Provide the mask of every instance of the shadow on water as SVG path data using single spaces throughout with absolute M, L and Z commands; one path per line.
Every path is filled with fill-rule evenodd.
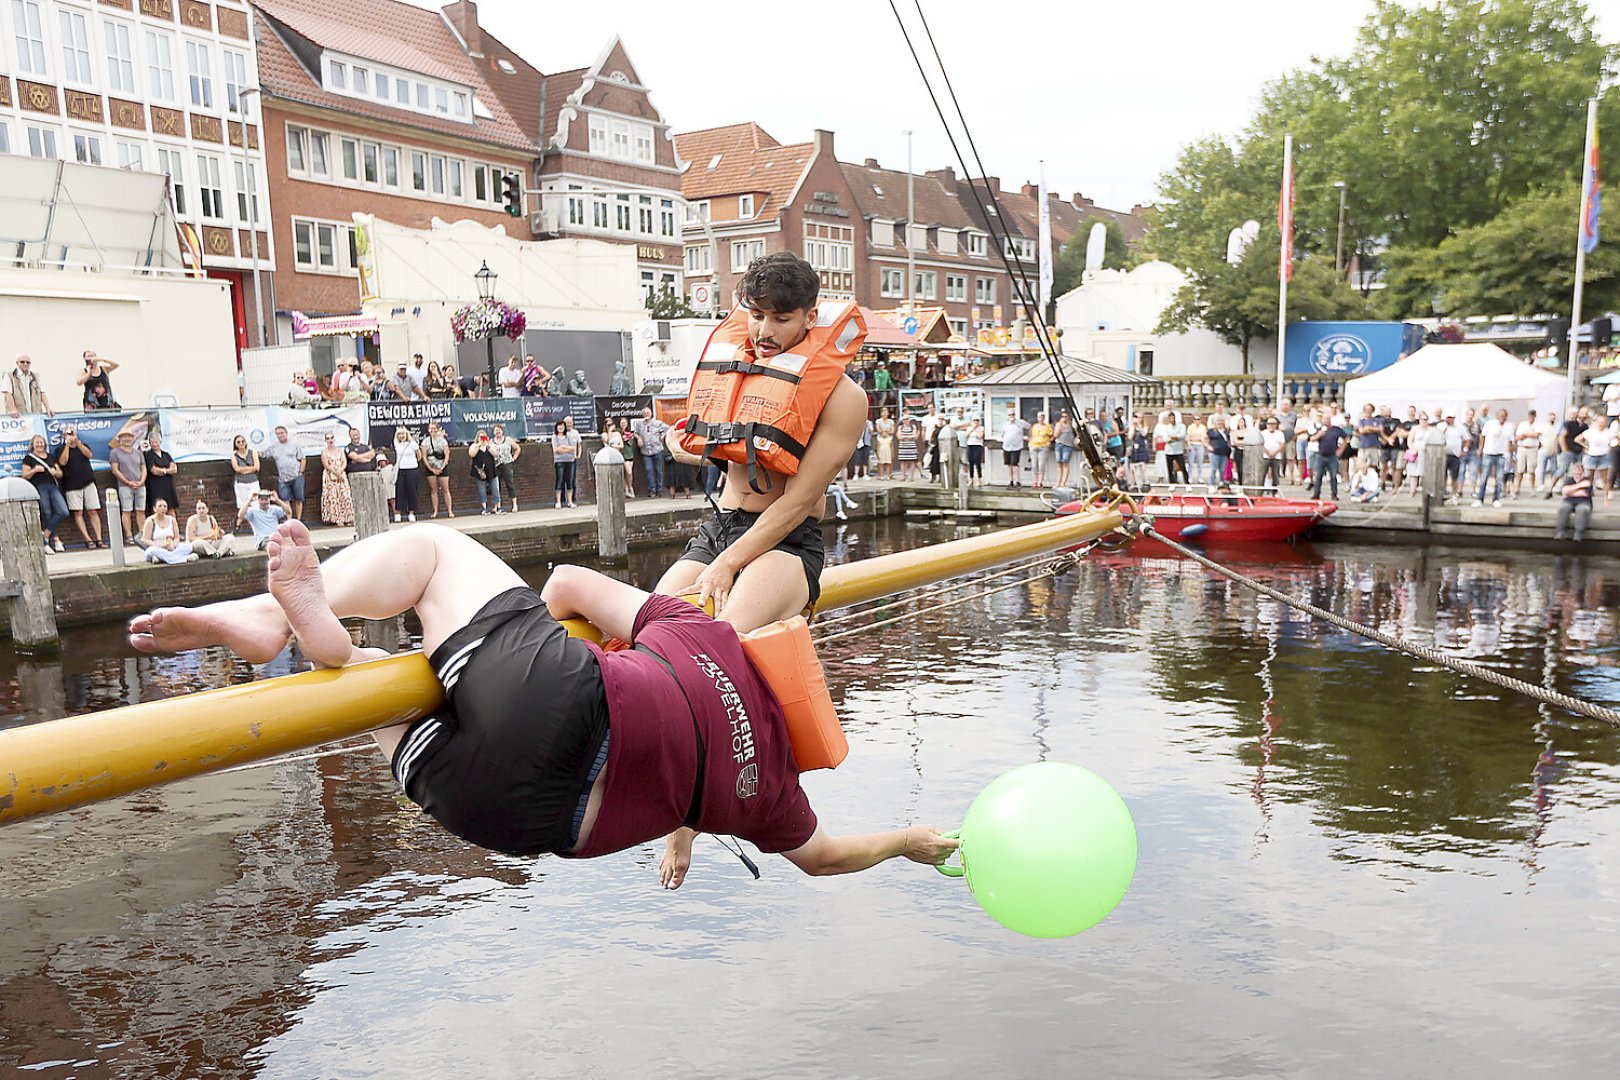
M 369 751 L 199 779 L 1 831 L 0 1066 L 30 1066 L 32 1075 L 396 1075 L 403 1071 L 569 1075 L 999 1075 L 1065 1068 L 1078 1044 L 1113 1057 L 1123 1074 L 1180 1076 L 1508 1066 L 1517 1059 L 1589 1072 L 1618 1030 L 1606 989 L 1620 950 L 1612 920 L 1593 922 L 1590 909 L 1620 901 L 1620 883 L 1595 854 L 1620 839 L 1620 741 L 1613 731 L 1406 661 L 1176 560 L 1148 550 L 1091 557 L 1072 572 L 827 645 L 823 659 L 854 750 L 843 768 L 805 780 L 823 820 L 836 830 L 959 818 L 975 792 L 1002 769 L 1036 759 L 1085 761 L 1111 778 L 1133 805 L 1143 846 L 1136 885 L 1117 915 L 1074 942 L 1032 943 L 999 932 L 954 890 L 903 864 L 835 882 L 806 882 L 772 859 L 758 884 L 707 844 L 687 888 L 672 896 L 651 886 L 657 846 L 582 865 L 491 856 L 448 837 L 398 795 L 380 758 Z M 1337 546 L 1263 552 L 1243 569 L 1329 609 L 1520 676 L 1601 701 L 1615 701 L 1620 562 L 1450 549 Z M 164 659 L 135 656 L 111 625 L 70 632 L 59 664 L 0 659 L 0 726 L 30 723 L 297 670 L 293 651 L 257 670 L 215 649 Z M 827 528 L 830 564 L 972 531 L 891 521 Z M 1503 945 L 1534 921 L 1537 962 L 1516 975 Z M 626 576 L 646 588 L 675 552 L 637 554 Z M 1562 1041 L 1526 1052 L 1550 1011 L 1561 1013 Z M 601 1015 L 601 1002 L 647 1021 L 641 1035 Z M 873 619 L 910 610 L 893 599 L 872 605 Z

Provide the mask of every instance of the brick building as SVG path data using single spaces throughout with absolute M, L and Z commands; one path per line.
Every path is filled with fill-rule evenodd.
M 620 39 L 613 38 L 592 66 L 544 76 L 536 85 L 510 84 L 526 96 L 522 102 L 507 102 L 541 148 L 534 181 L 541 194 L 530 226 L 537 237 L 578 237 L 635 246 L 639 281 L 644 295 L 667 289 L 679 296 L 683 292 L 681 226 L 686 214 L 681 181 L 682 165 L 670 127 L 653 104 Z
M 355 313 L 361 306 L 351 214 L 362 211 L 411 228 L 429 228 L 434 219 L 472 220 L 528 239 L 528 219 L 507 215 L 502 204 L 502 180 L 508 174 L 526 177 L 537 153 L 534 140 L 507 102 L 522 97 L 518 84 L 538 86 L 540 75 L 476 28 L 476 5 L 461 2 L 438 13 L 391 0 L 255 0 L 270 198 L 276 247 L 284 253 L 276 277 L 276 314 L 289 322 L 293 310 L 312 316 Z M 375 348 L 366 335 L 340 343 L 325 340 L 318 359 Z M 468 265 L 466 282 L 445 282 L 447 295 L 475 297 L 474 266 Z M 499 50 L 493 59 L 484 51 L 486 43 Z
M 833 133 L 817 129 L 811 142 L 783 145 L 756 124 L 746 123 L 677 135 L 678 155 L 688 163 L 681 185 L 689 210 L 684 228 L 687 292 L 699 310 L 722 310 L 729 305 L 741 274 L 755 257 L 789 250 L 809 261 L 821 277 L 822 294 L 830 298 L 856 298 L 858 270 L 867 256 L 862 215 L 835 154 Z
M 168 175 L 186 246 L 197 252 L 208 276 L 230 282 L 238 348 L 256 343 L 251 221 L 258 222 L 258 265 L 265 276 L 276 268 L 277 245 L 265 229 L 265 159 L 255 102 L 244 92 L 257 85 L 257 61 L 247 5 L 239 0 L 103 0 L 96 4 L 50 0 L 14 0 L 0 9 L 0 151 Z

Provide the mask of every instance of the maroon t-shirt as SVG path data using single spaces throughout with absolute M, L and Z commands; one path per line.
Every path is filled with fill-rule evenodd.
M 801 787 L 779 704 L 747 659 L 734 630 L 679 598 L 654 595 L 641 607 L 632 630 L 632 641 L 664 658 L 674 670 L 679 688 L 658 659 L 637 650 L 598 653 L 608 707 L 610 739 L 603 800 L 581 858 L 603 855 L 663 837 L 684 823 L 696 776 L 697 750 L 692 718 L 694 709 L 706 751 L 704 790 L 697 826 L 700 831 L 732 835 L 748 840 L 766 853 L 789 851 L 809 842 L 818 822 Z

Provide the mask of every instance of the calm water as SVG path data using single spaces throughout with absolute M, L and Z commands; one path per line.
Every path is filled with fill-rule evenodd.
M 983 916 L 961 884 L 902 861 L 850 878 L 811 880 L 771 856 L 758 883 L 712 839 L 701 838 L 687 886 L 672 895 L 656 887 L 656 847 L 578 865 L 490 856 L 453 840 L 397 796 L 379 756 L 355 754 L 204 779 L 0 832 L 0 1064 L 41 1076 L 163 1075 L 568 1077 L 1435 1076 L 1610 1075 L 1620 1024 L 1619 734 L 1390 655 L 1170 559 L 1095 557 L 1072 575 L 827 647 L 827 667 L 853 746 L 848 762 L 805 783 L 825 825 L 846 832 L 923 821 L 954 826 L 979 788 L 1007 768 L 1041 758 L 1084 763 L 1110 778 L 1134 810 L 1141 849 L 1136 881 L 1119 910 L 1090 932 L 1054 943 L 1017 938 Z M 1321 546 L 1249 568 L 1328 607 L 1599 701 L 1615 702 L 1620 562 L 1444 549 Z M 136 658 L 113 628 L 72 634 L 61 666 L 0 668 L 0 722 L 21 723 L 254 677 L 227 657 Z M 839 532 L 842 558 L 951 536 L 956 532 L 890 523 Z M 650 559 L 631 571 L 643 584 L 657 569 Z

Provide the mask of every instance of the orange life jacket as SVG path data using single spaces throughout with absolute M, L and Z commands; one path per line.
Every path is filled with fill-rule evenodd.
M 822 669 L 809 634 L 807 621 L 800 615 L 787 620 L 773 623 L 739 637 L 745 653 L 783 708 L 790 745 L 800 772 L 838 766 L 850 751 L 825 683 Z
M 748 335 L 748 313 L 739 304 L 712 333 L 697 364 L 689 396 L 687 428 L 680 441 L 684 451 L 711 459 L 748 465 L 749 486 L 761 494 L 770 488 L 768 479 L 760 487 L 758 469 L 790 476 L 796 474 L 821 411 L 865 339 L 867 328 L 858 306 L 853 301 L 825 300 L 818 303 L 816 323 L 800 343 L 763 361 L 757 358 Z

